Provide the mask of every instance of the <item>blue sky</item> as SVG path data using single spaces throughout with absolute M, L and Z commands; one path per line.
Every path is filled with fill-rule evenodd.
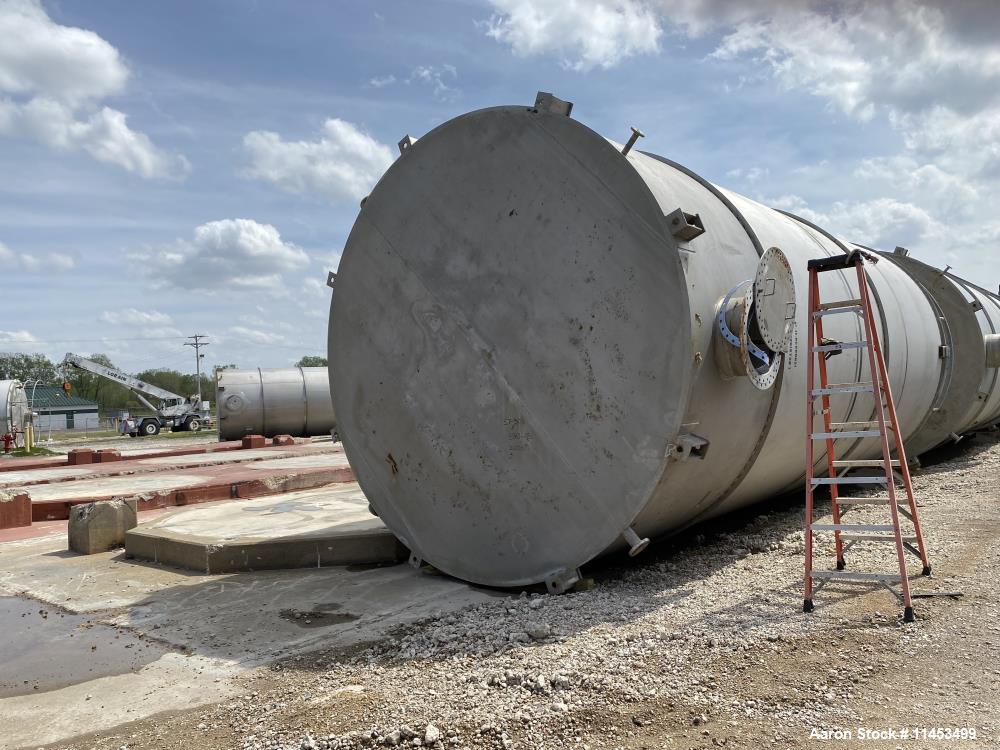
M 641 146 L 684 164 L 723 186 L 807 217 L 849 239 L 890 249 L 898 243 L 993 290 L 1000 281 L 1000 216 L 1000 40 L 983 30 L 1000 28 L 998 4 L 973 0 L 947 13 L 930 1 L 725 3 L 720 0 L 497 0 L 478 2 L 176 2 L 166 3 L 0 0 L 0 271 L 7 305 L 0 323 L 0 350 L 40 351 L 57 360 L 66 351 L 107 353 L 123 368 L 169 367 L 191 371 L 194 359 L 182 339 L 191 333 L 209 334 L 206 362 L 281 367 L 308 353 L 324 353 L 329 297 L 324 278 L 335 266 L 362 197 L 393 157 L 403 134 L 418 136 L 450 117 L 485 106 L 531 102 L 539 89 L 575 102 L 574 116 L 607 137 L 624 140 L 633 124 L 648 134 Z

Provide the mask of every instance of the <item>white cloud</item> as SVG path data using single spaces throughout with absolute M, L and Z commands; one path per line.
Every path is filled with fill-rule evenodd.
M 125 308 L 116 310 L 104 311 L 100 317 L 101 321 L 115 325 L 127 325 L 158 326 L 169 325 L 173 322 L 171 316 L 154 310 L 139 310 L 135 308 Z
M 740 180 L 747 183 L 755 183 L 768 177 L 770 173 L 767 168 L 757 167 L 750 167 L 748 168 L 737 168 L 730 170 L 726 173 L 726 177 L 736 180 Z
M 269 181 L 288 192 L 319 196 L 331 201 L 358 200 L 369 193 L 374 184 L 393 161 L 393 151 L 351 123 L 335 118 L 326 120 L 320 137 L 313 141 L 286 141 L 277 133 L 265 131 L 252 131 L 244 137 L 244 146 L 251 157 L 252 165 L 247 172 L 248 176 Z
M 419 66 L 413 69 L 406 83 L 416 82 L 431 87 L 433 96 L 440 101 L 451 101 L 457 98 L 461 92 L 455 87 L 451 85 L 457 78 L 457 70 L 453 65 L 446 64 L 438 66 Z
M 935 164 L 922 164 L 911 155 L 898 155 L 891 157 L 878 157 L 862 160 L 854 169 L 854 176 L 878 185 L 883 189 L 914 196 L 922 203 L 938 205 L 950 215 L 969 216 L 981 193 L 975 185 L 951 173 L 945 171 Z
M 51 148 L 64 151 L 83 150 L 98 160 L 116 165 L 147 178 L 176 179 L 186 175 L 191 167 L 184 157 L 168 153 L 156 147 L 146 135 L 128 127 L 125 113 L 100 105 L 102 99 L 123 92 L 129 74 L 117 50 L 94 32 L 60 25 L 52 21 L 37 0 L 1 0 L 0 8 L 0 135 L 37 141 Z
M 71 256 L 61 253 L 48 253 L 37 255 L 25 253 L 15 253 L 0 241 L 0 270 L 20 270 L 33 273 L 44 272 L 65 272 L 75 267 L 75 261 Z
M 847 240 L 881 248 L 890 248 L 899 245 L 911 247 L 929 240 L 940 240 L 946 235 L 946 228 L 921 207 L 889 198 L 880 198 L 868 201 L 835 202 L 826 210 L 815 210 L 809 207 L 804 199 L 795 195 L 787 195 L 765 201 L 768 205 L 788 211 L 816 224 Z
M 397 80 L 395 75 L 390 74 L 385 76 L 378 76 L 374 77 L 369 80 L 369 85 L 375 88 L 382 88 L 394 84 Z
M 5 41 L 0 47 L 0 89 L 10 93 L 34 95 L 40 93 L 71 103 L 101 98 L 118 93 L 123 89 L 128 77 L 128 72 L 117 50 L 94 32 L 53 23 L 37 0 L 4 0 L 0 5 L 0 37 Z
M 23 330 L 0 330 L 0 344 L 33 344 L 38 342 L 38 339 L 28 331 Z
M 497 11 L 485 26 L 488 35 L 509 46 L 517 56 L 554 55 L 560 58 L 564 67 L 578 71 L 612 67 L 624 59 L 637 54 L 656 52 L 662 31 L 659 19 L 648 4 L 637 0 L 490 0 Z
M 244 326 L 234 326 L 227 329 L 230 336 L 237 339 L 263 345 L 283 344 L 287 341 L 286 337 L 280 334 L 270 332 L 258 329 L 255 329 Z
M 168 246 L 148 249 L 132 254 L 131 259 L 158 283 L 183 289 L 207 289 L 218 290 L 226 288 L 280 293 L 286 288 L 282 274 L 300 269 L 308 264 L 309 256 L 300 248 L 283 240 L 275 227 L 248 219 L 224 219 L 197 226 L 192 240 L 179 240 Z
M 827 100 L 836 108 L 862 121 L 869 120 L 881 109 L 889 113 L 914 115 L 938 108 L 956 112 L 977 111 L 995 104 L 1000 96 L 1000 46 L 976 47 L 955 33 L 943 9 L 919 0 L 893 0 L 879 3 L 841 2 L 826 6 L 792 5 L 779 10 L 766 8 L 753 20 L 748 20 L 729 31 L 711 57 L 724 60 L 748 59 L 769 68 L 777 80 L 789 89 L 802 89 Z M 718 2 L 705 2 L 705 6 L 714 7 Z
M 820 202 L 792 201 L 786 206 L 821 225 L 863 243 L 890 247 L 910 244 L 935 261 L 961 253 L 964 268 L 988 268 L 996 245 L 989 246 L 1000 196 L 1000 33 L 1000 3 L 990 0 L 958 3 L 941 0 L 761 0 L 752 3 L 727 0 L 490 0 L 496 12 L 485 31 L 521 56 L 556 55 L 568 67 L 580 70 L 617 65 L 632 55 L 656 51 L 659 42 L 685 44 L 689 38 L 712 45 L 701 64 L 733 79 L 717 88 L 727 93 L 754 85 L 766 99 L 769 80 L 784 92 L 814 96 L 825 104 L 828 120 L 886 124 L 898 134 L 898 147 L 856 162 L 788 169 L 787 176 L 797 189 L 825 196 Z M 726 176 L 746 186 L 762 183 L 768 172 L 733 169 Z M 830 184 L 844 184 L 841 202 L 830 202 Z M 983 238 L 979 245 L 967 242 L 970 237 Z

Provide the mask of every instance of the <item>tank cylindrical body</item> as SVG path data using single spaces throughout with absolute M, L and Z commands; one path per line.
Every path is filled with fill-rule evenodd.
M 440 126 L 405 150 L 365 201 L 343 254 L 332 301 L 329 334 L 330 380 L 345 451 L 372 507 L 418 558 L 462 579 L 493 585 L 520 585 L 544 581 L 557 591 L 585 561 L 641 536 L 666 533 L 802 484 L 805 474 L 807 260 L 855 249 L 816 226 L 714 186 L 662 157 L 620 148 L 569 117 L 543 108 L 497 107 L 464 115 Z M 902 264 L 883 259 L 866 266 L 902 431 L 928 447 L 939 438 L 1000 417 L 1000 390 L 983 365 L 942 356 L 942 325 L 935 301 Z M 735 374 L 718 321 L 721 306 L 741 296 L 769 247 L 779 248 L 791 269 L 792 298 L 767 314 L 747 294 L 745 338 L 759 336 L 767 315 L 785 309 L 784 355 L 771 350 L 770 371 Z M 831 383 L 870 380 L 865 349 L 847 349 L 828 360 Z M 848 394 L 833 400 L 834 422 L 869 421 L 875 415 L 872 394 Z M 820 290 L 825 301 L 857 297 L 854 270 L 822 274 Z M 967 376 L 985 389 L 984 406 L 976 412 L 953 393 L 957 367 L 979 368 Z M 824 335 L 843 342 L 861 340 L 862 323 L 856 315 L 831 315 Z M 872 458 L 878 451 L 877 439 L 842 441 L 838 458 Z M 937 404 L 956 402 L 945 424 L 926 425 Z
M 284 434 L 300 437 L 327 435 L 336 427 L 336 421 L 331 399 L 328 370 L 324 367 L 297 367 L 289 368 L 224 369 L 216 371 L 216 402 L 218 415 L 220 440 L 238 439 L 247 434 L 259 434 L 268 437 Z
M 14 430 L 22 431 L 25 427 L 25 422 L 29 412 L 29 407 L 26 394 L 22 383 L 17 380 L 0 380 L 0 434 L 8 433 Z

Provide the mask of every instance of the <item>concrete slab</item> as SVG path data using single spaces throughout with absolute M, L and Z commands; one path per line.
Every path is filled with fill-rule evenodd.
M 318 649 L 339 649 L 386 636 L 402 625 L 463 608 L 499 595 L 441 576 L 428 576 L 404 564 L 385 567 L 360 566 L 213 575 L 202 575 L 151 564 L 125 561 L 121 551 L 82 556 L 66 552 L 62 536 L 0 543 L 0 594 L 25 596 L 75 612 L 90 612 L 94 621 L 167 646 L 172 650 L 137 671 L 91 678 L 76 673 L 71 679 L 84 681 L 26 695 L 0 698 L 0 750 L 11 750 L 61 742 L 83 731 L 111 728 L 157 714 L 220 701 L 239 688 L 238 678 L 249 669 L 277 659 Z
M 91 475 L 100 470 L 98 466 L 85 466 L 40 468 L 20 470 L 14 470 L 0 473 L 0 487 L 11 487 L 21 485 L 26 485 L 43 481 L 47 482 L 81 478 Z
M 263 499 L 175 511 L 140 525 L 126 534 L 126 555 L 208 573 L 388 562 L 403 560 L 409 553 L 384 526 L 380 520 L 369 513 L 367 500 L 356 482 L 276 495 Z
M 33 485 L 27 488 L 33 502 L 86 498 L 109 497 L 118 495 L 127 496 L 143 493 L 155 493 L 207 483 L 213 478 L 211 474 L 192 474 L 169 472 L 160 472 L 147 474 L 109 477 L 99 477 L 85 480 Z
M 270 448 L 230 451 L 232 452 L 202 454 L 183 456 L 167 456 L 138 460 L 139 465 L 148 466 L 158 466 L 178 468 L 186 466 L 249 462 L 265 459 L 280 459 L 296 455 L 296 451 L 309 450 L 318 450 L 328 453 L 332 451 L 330 445 L 313 448 L 312 446 L 293 449 Z
M 259 461 L 251 464 L 249 468 L 260 470 L 287 469 L 323 468 L 337 465 L 336 461 L 331 457 L 339 454 L 326 452 L 314 455 L 300 455 L 293 457 Z

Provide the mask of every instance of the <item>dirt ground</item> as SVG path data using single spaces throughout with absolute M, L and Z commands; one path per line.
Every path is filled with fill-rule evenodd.
M 71 750 L 189 750 L 193 748 L 347 748 L 401 746 L 500 748 L 815 748 L 1000 748 L 1000 609 L 995 582 L 1000 571 L 1000 434 L 993 430 L 937 456 L 945 460 L 913 474 L 934 574 L 922 579 L 918 560 L 910 558 L 914 592 L 960 592 L 962 596 L 916 599 L 917 622 L 904 625 L 899 605 L 888 592 L 830 585 L 817 595 L 815 613 L 801 613 L 803 546 L 801 497 L 780 499 L 737 517 L 727 517 L 651 547 L 642 560 L 606 559 L 585 570 L 592 584 L 557 598 L 534 592 L 500 592 L 483 602 L 395 630 L 389 637 L 346 650 L 309 652 L 254 670 L 241 677 L 236 697 L 199 709 L 161 715 L 47 747 Z M 856 570 L 891 570 L 891 554 L 850 551 L 847 563 Z M 294 612 L 303 627 L 336 627 L 313 612 Z M 819 567 L 833 567 L 832 547 L 827 543 L 818 550 Z M 873 739 L 858 737 L 861 730 L 879 733 Z

